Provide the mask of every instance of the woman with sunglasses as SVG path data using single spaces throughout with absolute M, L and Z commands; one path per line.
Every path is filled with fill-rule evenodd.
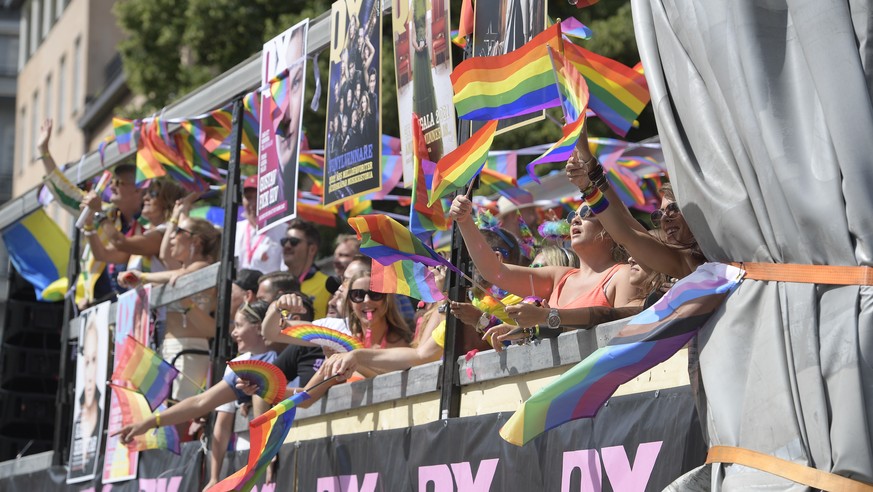
M 143 434 L 153 428 L 169 425 L 178 425 L 208 414 L 222 404 L 234 401 L 247 402 L 252 400 L 239 386 L 245 386 L 238 383 L 236 375 L 228 368 L 225 372 L 223 379 L 204 392 L 180 402 L 163 412 L 158 412 L 147 418 L 124 427 L 113 435 L 121 435 L 120 441 L 125 444 L 131 444 L 134 437 Z M 231 335 L 242 355 L 233 360 L 255 359 L 271 363 L 277 358 L 276 352 L 269 350 L 260 330 L 269 305 L 262 301 L 243 304 L 235 314 L 234 325 Z
M 706 261 L 700 250 L 692 233 L 686 222 L 669 185 L 662 188 L 662 201 L 660 209 L 652 214 L 653 224 L 661 229 L 663 239 L 651 235 L 634 218 L 605 180 L 602 166 L 592 154 L 588 145 L 587 128 L 585 128 L 566 167 L 567 178 L 583 192 L 583 196 L 590 196 L 589 201 L 596 200 L 597 217 L 607 232 L 640 263 L 675 278 L 685 277 Z
M 541 318 L 531 325 L 536 324 L 557 328 L 565 323 L 566 311 L 574 308 L 600 306 L 612 313 L 610 319 L 616 319 L 624 314 L 610 310 L 627 306 L 630 302 L 634 291 L 629 283 L 629 266 L 620 262 L 619 249 L 594 216 L 583 206 L 568 219 L 571 224 L 571 248 L 580 260 L 579 268 L 559 267 L 553 266 L 534 268 L 509 265 L 498 260 L 471 218 L 473 204 L 466 196 L 460 195 L 453 200 L 449 215 L 456 221 L 476 267 L 486 280 L 514 294 L 524 297 L 532 296 L 545 300 L 545 309 L 540 309 Z M 515 312 L 515 305 L 506 308 L 508 314 Z

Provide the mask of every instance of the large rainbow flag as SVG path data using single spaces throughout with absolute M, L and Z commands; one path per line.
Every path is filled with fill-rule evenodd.
M 507 442 L 522 446 L 540 434 L 571 420 L 593 417 L 619 386 L 669 358 L 685 345 L 742 280 L 745 271 L 729 265 L 718 263 L 705 263 L 690 275 L 676 283 L 673 288 L 651 307 L 634 317 L 605 347 L 598 349 L 547 387 L 543 388 L 523 403 L 501 429 L 500 434 Z
M 556 106 L 559 101 L 546 46 L 561 51 L 561 39 L 560 24 L 555 24 L 536 36 L 523 46 L 507 54 L 494 56 L 469 58 L 456 67 L 451 75 L 454 93 L 453 99 L 459 118 L 467 120 L 489 120 L 509 118 Z
M 251 421 L 249 427 L 251 445 L 247 465 L 209 489 L 208 492 L 247 491 L 251 490 L 270 462 L 278 453 L 293 423 L 296 413 L 297 405 L 311 397 L 305 391 L 293 395 Z
M 135 391 L 116 384 L 110 383 L 111 388 L 115 393 L 118 400 L 122 415 L 122 425 L 127 426 L 151 417 L 153 413 L 143 395 Z M 136 450 L 141 451 L 152 449 L 166 449 L 178 455 L 181 453 L 180 440 L 177 429 L 172 425 L 167 425 L 147 432 L 134 438 L 132 445 Z M 158 411 L 166 410 L 166 406 L 162 405 L 158 407 Z
M 401 260 L 411 260 L 429 266 L 444 266 L 458 273 L 462 274 L 456 267 L 413 235 L 410 230 L 388 216 L 375 214 L 376 215 L 366 215 L 350 218 L 348 222 L 362 240 L 360 251 L 383 265 L 388 265 Z
M 370 289 L 379 292 L 401 294 L 427 302 L 435 302 L 445 299 L 445 295 L 437 285 L 433 274 L 425 265 L 409 260 L 401 260 L 389 265 L 383 265 L 377 261 L 372 263 Z
M 124 382 L 144 395 L 152 411 L 168 398 L 174 381 L 179 373 L 177 369 L 157 355 L 154 351 L 142 344 L 133 337 L 128 335 L 121 349 L 120 354 L 116 355 L 118 362 L 111 377 L 113 381 Z
M 2 237 L 11 261 L 17 272 L 34 287 L 38 299 L 43 301 L 42 292 L 52 283 L 67 275 L 71 244 L 69 239 L 55 222 L 41 208 L 2 231 Z

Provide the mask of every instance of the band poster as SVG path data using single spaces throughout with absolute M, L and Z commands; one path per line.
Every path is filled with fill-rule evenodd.
M 381 188 L 381 31 L 382 27 L 381 1 L 368 0 L 335 1 L 331 13 L 331 35 L 329 81 L 325 152 L 323 205 L 331 205 Z
M 260 127 L 258 161 L 258 232 L 264 231 L 288 221 L 296 216 L 298 156 L 302 130 L 302 114 L 305 83 L 308 28 L 310 20 L 306 19 L 264 44 L 262 55 L 262 79 L 259 121 Z
M 546 2 L 534 0 L 477 0 L 474 16 L 474 28 L 472 48 L 473 56 L 490 56 L 506 54 L 519 48 L 545 29 L 546 25 Z M 500 120 L 497 129 L 498 134 L 544 119 L 544 110 L 513 118 Z M 475 121 L 470 126 L 470 136 L 486 123 Z
M 428 150 L 428 159 L 436 163 L 444 155 L 455 149 L 457 145 L 455 110 L 452 99 L 453 93 L 450 77 L 452 69 L 451 50 L 449 35 L 449 2 L 445 0 L 401 0 L 392 4 L 392 15 L 398 109 L 402 147 L 404 182 L 409 187 L 413 181 L 413 141 L 411 118 L 413 112 L 418 118 Z
M 90 480 L 96 476 L 100 453 L 105 401 L 109 335 L 109 313 L 111 300 L 83 312 L 78 338 L 72 432 L 70 438 L 70 453 L 66 483 L 70 484 Z
M 150 302 L 151 284 L 146 284 L 118 295 L 114 336 L 114 353 L 118 355 L 127 336 L 132 336 L 144 345 L 148 346 L 153 328 L 150 318 Z M 139 452 L 120 443 L 118 436 L 111 435 L 122 428 L 122 413 L 115 393 L 111 392 L 107 435 L 102 476 L 102 483 L 113 483 L 136 478 L 140 456 Z M 113 362 L 113 372 L 118 362 L 116 358 Z

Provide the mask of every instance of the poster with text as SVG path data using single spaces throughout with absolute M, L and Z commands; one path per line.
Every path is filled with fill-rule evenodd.
M 436 162 L 443 156 L 456 148 L 457 142 L 455 111 L 452 99 L 453 93 L 450 77 L 452 69 L 451 50 L 449 35 L 449 4 L 447 0 L 396 0 L 392 5 L 392 16 L 398 108 L 404 175 L 403 182 L 409 187 L 413 182 L 413 140 L 411 119 L 413 113 L 418 117 L 427 147 L 429 160 Z
M 109 348 L 109 309 L 112 302 L 108 301 L 83 312 L 78 337 L 78 345 L 76 363 L 76 379 L 73 414 L 73 422 L 70 440 L 70 452 L 66 482 L 70 484 L 86 481 L 95 477 L 101 449 L 101 439 L 102 435 Z
M 119 295 L 116 307 L 116 318 L 114 334 L 114 352 L 117 356 L 113 360 L 113 373 L 118 363 L 117 357 L 127 336 L 130 335 L 148 347 L 152 331 L 149 313 L 149 298 L 151 290 L 151 285 L 147 284 Z M 117 436 L 111 435 L 123 427 L 121 411 L 115 393 L 111 392 L 110 401 L 107 437 L 102 477 L 102 483 L 113 483 L 136 478 L 140 453 L 121 444 Z
M 534 0 L 477 0 L 474 16 L 474 27 L 472 49 L 473 56 L 490 56 L 506 54 L 519 48 L 545 29 L 546 17 L 546 2 Z M 501 120 L 497 129 L 497 134 L 544 119 L 544 110 L 517 117 Z M 485 122 L 474 121 L 471 125 L 465 126 L 472 129 L 468 136 L 478 130 Z
M 333 4 L 331 14 L 331 30 L 330 63 L 325 152 L 323 205 L 331 205 L 381 188 L 381 29 L 381 3 L 374 0 L 340 1 Z
M 302 115 L 306 68 L 307 41 L 309 20 L 306 19 L 264 44 L 262 55 L 262 79 L 259 121 L 260 125 L 258 163 L 258 195 L 257 212 L 259 232 L 275 227 L 296 217 L 297 181 L 298 158 L 302 129 Z

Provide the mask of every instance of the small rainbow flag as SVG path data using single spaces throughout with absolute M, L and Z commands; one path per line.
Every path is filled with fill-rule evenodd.
M 168 398 L 174 381 L 179 374 L 178 370 L 160 357 L 152 350 L 141 343 L 131 336 L 127 336 L 119 354 L 115 354 L 118 361 L 111 377 L 112 381 L 126 382 L 145 397 L 152 411 Z
M 400 294 L 415 298 L 428 303 L 435 302 L 445 299 L 445 295 L 436 284 L 433 273 L 425 265 L 408 260 L 401 260 L 386 266 L 378 262 L 372 262 L 370 289 L 377 292 Z
M 497 127 L 497 120 L 492 120 L 485 124 L 469 139 L 441 159 L 437 164 L 431 187 L 431 192 L 429 197 L 428 206 L 452 192 L 465 186 L 480 172 L 486 161 Z
M 299 217 L 305 220 L 329 227 L 336 227 L 336 213 L 329 210 L 318 204 L 312 204 L 299 201 L 297 205 L 297 213 Z
M 301 152 L 299 158 L 298 167 L 299 165 L 299 172 L 312 176 L 320 181 L 322 180 L 323 176 L 324 160 L 323 156 L 317 154 L 305 152 Z
M 109 383 L 115 394 L 121 410 L 122 420 L 122 426 L 131 425 L 151 417 L 153 413 L 143 395 L 135 391 L 116 384 Z M 154 449 L 166 449 L 178 455 L 181 453 L 180 439 L 175 425 L 167 425 L 135 437 L 133 443 L 129 445 L 138 451 Z M 166 411 L 166 405 L 159 405 L 158 411 Z
M 119 154 L 125 154 L 131 151 L 131 147 L 133 142 L 134 136 L 139 130 L 140 122 L 139 120 L 130 120 L 116 117 L 112 117 L 112 121 L 113 129 Z
M 249 428 L 251 445 L 247 465 L 222 481 L 207 490 L 211 492 L 250 491 L 258 479 L 265 471 L 267 466 L 280 450 L 291 427 L 296 414 L 296 408 L 300 403 L 309 399 L 309 394 L 304 391 L 293 395 L 250 422 Z
M 467 43 L 467 36 L 473 33 L 474 23 L 474 10 L 472 0 L 462 0 L 462 3 L 459 22 L 457 31 L 452 31 L 451 35 L 453 44 L 461 48 L 465 48 Z
M 545 163 L 566 161 L 570 157 L 583 130 L 585 121 L 585 117 L 583 116 L 571 123 L 564 125 L 562 129 L 563 136 L 550 147 L 547 151 L 527 165 L 527 171 L 529 175 L 535 181 L 539 183 L 539 179 L 534 171 L 535 166 L 541 164 Z
M 573 17 L 569 17 L 561 21 L 561 30 L 563 35 L 580 39 L 587 40 L 593 36 L 593 32 L 589 28 Z
M 637 315 L 604 347 L 597 350 L 552 383 L 535 394 L 522 404 L 500 431 L 501 436 L 510 443 L 522 446 L 540 434 L 571 420 L 593 417 L 619 386 L 669 358 L 685 345 L 741 281 L 745 272 L 732 266 L 718 263 L 706 263 L 690 275 L 677 282 L 672 289 L 650 308 Z
M 589 104 L 589 94 L 587 82 L 577 68 L 558 52 L 548 49 L 552 61 L 556 82 L 566 123 L 576 122 L 584 114 Z
M 69 239 L 55 222 L 41 208 L 2 231 L 2 237 L 10 259 L 17 272 L 34 287 L 38 300 L 43 300 L 42 293 L 51 284 L 67 275 L 71 244 Z
M 326 347 L 338 352 L 347 352 L 358 349 L 363 348 L 362 342 L 357 338 L 348 334 L 322 326 L 311 324 L 305 324 L 288 327 L 282 330 L 282 334 L 294 338 L 300 339 L 322 347 Z
M 644 79 L 633 69 L 606 57 L 598 55 L 569 42 L 564 46 L 564 57 L 570 61 L 586 79 L 590 95 L 589 108 L 614 131 L 624 137 L 651 98 Z
M 516 204 L 523 203 L 529 203 L 533 201 L 531 193 L 519 187 L 516 179 L 509 176 L 486 167 L 481 170 L 480 177 L 480 187 L 478 191 L 484 194 L 498 193 Z
M 246 380 L 258 386 L 258 390 L 256 394 L 269 404 L 274 405 L 284 398 L 287 384 L 287 380 L 283 372 L 276 366 L 270 363 L 260 360 L 248 359 L 250 360 L 228 361 L 229 368 L 235 373 L 238 378 Z
M 242 143 L 246 150 L 250 153 L 257 155 L 259 138 L 260 126 L 258 117 L 260 109 L 260 98 L 257 90 L 245 95 L 243 99 L 244 113 Z
M 489 120 L 515 117 L 559 105 L 559 101 L 551 65 L 546 47 L 550 45 L 553 49 L 560 50 L 561 42 L 560 24 L 555 24 L 518 49 L 503 55 L 470 58 L 464 61 L 453 70 L 451 77 L 454 93 L 453 100 L 460 120 Z
M 450 223 L 440 201 L 436 201 L 432 204 L 428 204 L 428 191 L 433 180 L 436 164 L 430 160 L 426 144 L 418 116 L 413 112 L 412 117 L 413 149 L 413 187 L 409 226 L 413 234 L 423 241 L 430 242 L 434 231 L 447 229 Z
M 410 260 L 430 266 L 445 266 L 451 270 L 463 275 L 457 268 L 413 235 L 410 230 L 388 216 L 376 214 L 351 218 L 347 221 L 362 241 L 360 251 L 383 265 L 389 265 L 400 260 Z

